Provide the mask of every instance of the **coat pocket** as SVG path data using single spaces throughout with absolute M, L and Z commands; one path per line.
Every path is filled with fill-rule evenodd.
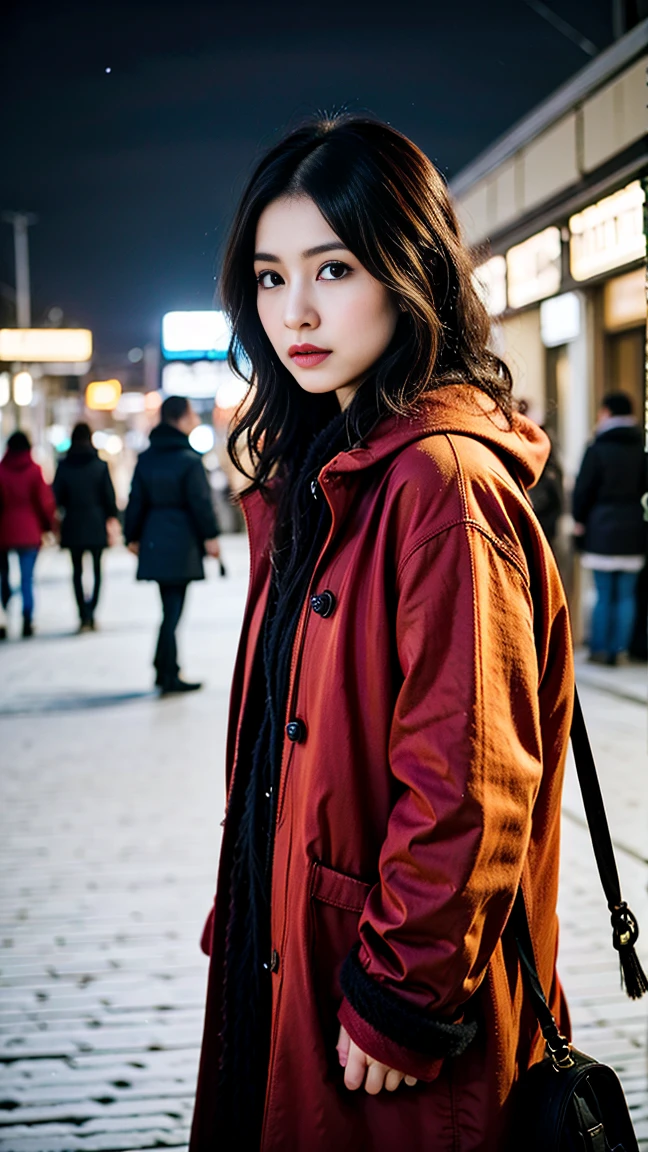
M 372 885 L 322 864 L 318 860 L 311 864 L 310 885 L 310 971 L 313 984 L 313 993 L 328 1059 L 335 1062 L 335 1051 L 339 1030 L 337 1014 L 342 998 L 339 976 L 342 964 L 358 938 L 358 925 L 365 902 Z
M 368 893 L 373 885 L 331 868 L 318 861 L 313 861 L 310 893 L 312 899 L 351 912 L 362 913 Z

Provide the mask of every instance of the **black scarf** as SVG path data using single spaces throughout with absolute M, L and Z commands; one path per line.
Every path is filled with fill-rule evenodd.
M 306 454 L 288 499 L 281 500 L 272 556 L 273 568 L 269 598 L 262 632 L 260 680 L 265 704 L 254 745 L 246 764 L 239 759 L 228 816 L 237 829 L 230 883 L 230 910 L 226 942 L 222 1050 L 218 1098 L 218 1135 L 222 1152 L 231 1147 L 259 1148 L 267 1073 L 271 1008 L 270 935 L 270 909 L 273 842 L 292 652 L 296 628 L 317 560 L 331 525 L 330 509 L 315 480 L 320 470 L 337 452 L 350 447 L 346 418 L 342 412 L 319 434 Z

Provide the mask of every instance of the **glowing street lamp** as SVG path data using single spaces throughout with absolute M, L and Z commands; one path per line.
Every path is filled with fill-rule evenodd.
M 122 388 L 120 381 L 115 378 L 103 381 L 94 381 L 88 384 L 85 395 L 85 403 L 87 408 L 94 411 L 112 411 L 116 408 L 121 396 Z
M 20 371 L 13 377 L 13 396 L 15 404 L 19 407 L 27 407 L 31 404 L 33 397 L 33 379 L 31 375 L 28 371 Z

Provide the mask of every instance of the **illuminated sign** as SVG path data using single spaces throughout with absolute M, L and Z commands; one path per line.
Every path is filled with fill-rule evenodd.
M 499 315 L 505 311 L 507 306 L 506 271 L 506 260 L 504 256 L 499 255 L 493 257 L 475 269 L 473 276 L 473 280 L 476 291 L 490 315 L 495 316 Z
M 574 292 L 570 292 L 544 300 L 540 307 L 540 321 L 542 342 L 547 347 L 558 347 L 569 343 L 578 338 L 581 330 L 581 307 L 578 295 Z
M 92 332 L 84 329 L 0 329 L 0 361 L 32 363 L 38 362 L 67 363 L 88 362 L 92 356 Z
M 643 207 L 645 196 L 639 181 L 634 181 L 618 192 L 605 198 L 570 218 L 570 267 L 573 278 L 579 282 L 644 257 L 646 252 L 646 242 L 643 230 Z
M 226 358 L 231 336 L 230 328 L 223 312 L 222 311 L 178 311 L 166 313 L 162 321 L 162 350 L 165 357 L 170 360 L 217 360 Z
M 173 395 L 197 399 L 214 399 L 223 380 L 231 378 L 231 373 L 226 363 L 203 360 L 190 364 L 178 361 L 164 365 L 162 369 L 162 387 L 165 395 Z
M 646 276 L 644 267 L 640 267 L 630 272 L 607 280 L 603 287 L 603 306 L 605 331 L 611 332 L 644 325 L 646 321 L 647 306 L 646 295 Z
M 87 386 L 85 396 L 85 404 L 88 409 L 98 411 L 112 411 L 116 408 L 121 396 L 122 391 L 121 382 L 115 378 L 103 381 L 93 381 Z
M 508 286 L 508 302 L 510 307 L 516 309 L 555 294 L 560 289 L 561 279 L 561 241 L 560 230 L 556 227 L 550 227 L 508 250 L 506 257 Z

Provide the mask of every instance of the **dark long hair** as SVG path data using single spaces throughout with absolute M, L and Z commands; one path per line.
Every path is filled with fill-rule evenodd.
M 443 178 L 419 148 L 390 126 L 372 119 L 341 115 L 311 122 L 290 133 L 261 160 L 246 187 L 231 230 L 221 278 L 221 298 L 234 332 L 228 359 L 234 372 L 250 384 L 250 390 L 233 423 L 228 448 L 233 464 L 251 480 L 251 486 L 263 489 L 275 473 L 289 482 L 294 478 L 314 437 L 339 410 L 335 394 L 315 395 L 304 392 L 273 350 L 257 313 L 257 285 L 253 267 L 257 223 L 264 208 L 284 194 L 309 196 L 336 234 L 370 273 L 396 295 L 403 308 L 392 341 L 349 406 L 347 420 L 351 439 L 360 439 L 376 419 L 389 412 L 407 415 L 413 413 L 422 394 L 449 382 L 476 386 L 492 397 L 508 416 L 512 406 L 509 368 L 488 348 L 491 322 L 473 286 L 471 257 L 461 238 L 457 219 Z

